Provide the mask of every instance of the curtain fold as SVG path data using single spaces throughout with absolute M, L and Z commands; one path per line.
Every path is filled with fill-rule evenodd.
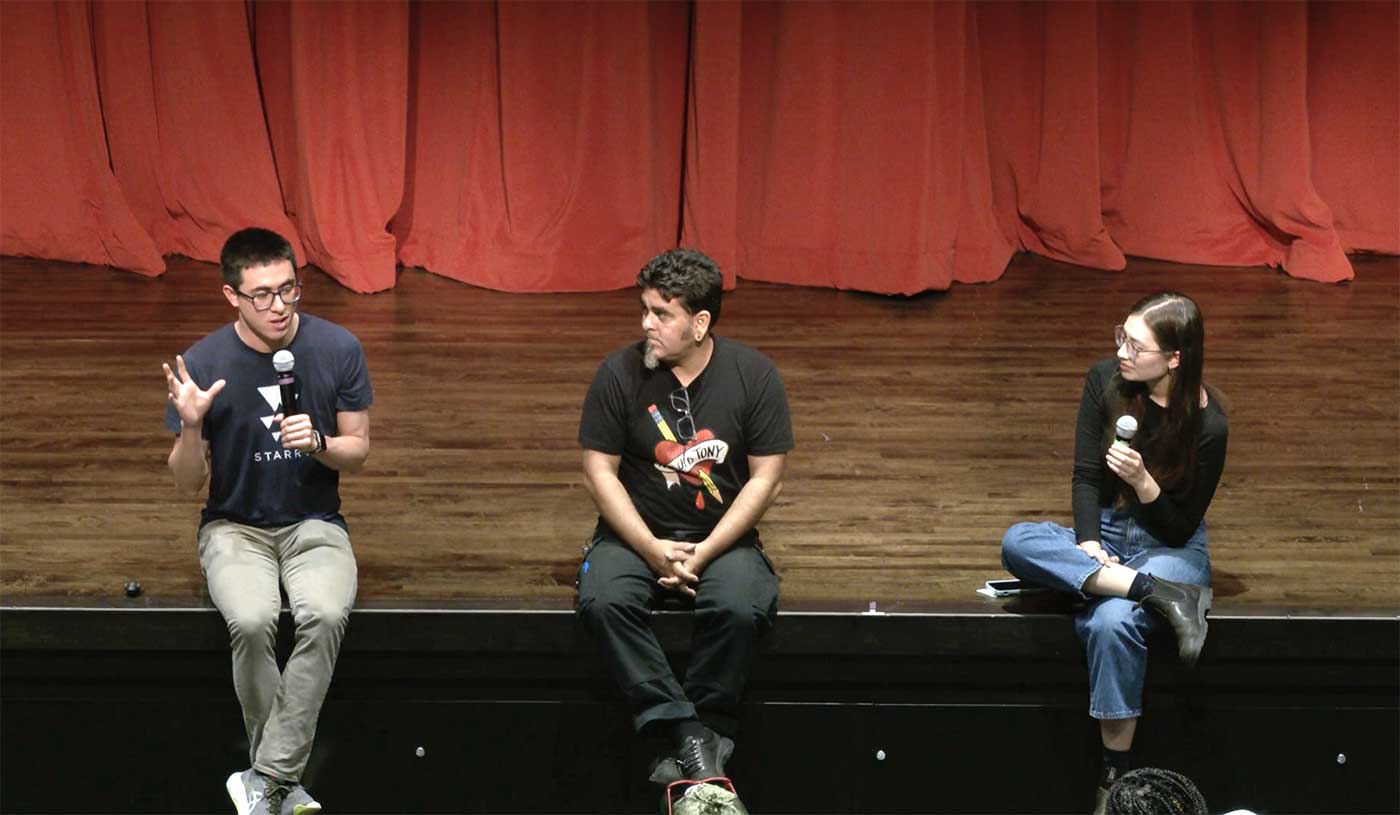
M 347 287 L 362 294 L 392 288 L 396 282 L 397 242 L 387 227 L 402 201 L 406 165 L 405 152 L 408 75 L 408 3 L 368 0 L 360 2 L 278 4 L 274 9 L 278 25 L 258 25 L 260 36 L 275 32 L 276 50 L 283 51 L 261 87 L 277 120 L 277 166 L 291 168 L 282 188 L 305 245 L 307 261 L 318 265 Z
M 993 218 L 985 134 L 980 118 L 980 82 L 967 80 L 976 71 L 975 26 L 966 4 L 754 3 L 742 7 L 743 66 L 738 78 L 738 201 L 736 207 L 739 274 L 752 279 L 902 294 L 997 278 L 1013 252 Z
M 1243 215 L 1261 227 L 1257 233 L 1270 266 L 1282 266 L 1295 276 L 1331 282 L 1350 279 L 1353 275 L 1335 230 L 1331 212 L 1318 195 L 1311 182 L 1310 145 L 1306 90 L 1307 56 L 1307 7 L 1290 2 L 1264 12 L 1249 3 L 1215 3 L 1193 6 L 1201 68 L 1199 91 L 1216 169 Z
M 205 3 L 93 4 L 93 42 L 113 172 L 143 227 L 161 254 L 176 254 L 217 263 L 222 245 L 230 233 L 251 224 L 277 230 L 292 242 L 299 260 L 305 259 L 297 232 L 284 212 L 262 109 L 245 4 L 219 0 Z
M 0 253 L 115 266 L 149 276 L 161 274 L 166 267 L 150 234 L 142 227 L 111 169 L 93 56 L 91 15 L 87 4 L 55 2 L 0 4 L 0 181 Z
M 1099 47 L 1097 9 L 1088 3 L 1006 2 L 978 6 L 979 39 L 995 207 L 1003 234 L 1014 240 L 1017 248 L 1071 263 L 1105 269 L 1123 270 L 1127 260 L 1104 224 L 1100 158 L 1098 76 Z
M 638 269 L 652 256 L 676 244 L 680 221 L 681 150 L 689 8 L 682 4 L 605 3 L 456 5 L 425 3 L 415 7 L 413 70 L 417 89 L 411 107 L 413 160 L 405 205 L 395 222 L 403 263 L 469 283 L 510 291 L 573 291 L 631 286 Z
M 1308 5 L 1307 113 L 1311 140 L 1311 173 L 1318 192 L 1332 211 L 1338 235 L 1345 251 L 1398 252 L 1400 243 L 1400 68 L 1400 2 L 1352 2 L 1316 3 Z
M 744 39 L 742 7 L 738 2 L 696 3 L 692 9 L 688 60 L 684 149 L 683 210 L 681 244 L 702 248 L 720 265 L 727 286 L 734 286 L 739 246 L 739 164 L 740 78 L 743 67 Z
M 464 282 L 513 292 L 625 288 L 648 257 L 680 243 L 711 252 L 727 277 L 905 294 L 997 279 L 1015 250 L 1102 269 L 1123 269 L 1128 254 L 1188 263 L 1279 266 L 1293 276 L 1329 282 L 1351 278 L 1346 251 L 1400 252 L 1400 6 L 1392 2 L 855 2 L 422 2 L 296 3 L 285 0 L 218 0 L 208 3 L 0 3 L 0 252 L 111 265 L 151 275 L 164 271 L 163 253 L 213 260 L 228 233 L 254 223 L 284 232 L 304 258 L 357 292 L 392 288 L 398 266 L 416 266 Z

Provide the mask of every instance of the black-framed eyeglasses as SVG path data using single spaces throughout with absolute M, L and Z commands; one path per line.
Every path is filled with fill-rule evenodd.
M 687 388 L 683 387 L 669 394 L 671 406 L 680 416 L 677 421 L 677 428 L 681 442 L 688 442 L 696 437 L 695 423 L 691 410 L 690 400 Z
M 1135 361 L 1140 354 L 1156 354 L 1171 353 L 1163 349 L 1147 349 L 1139 347 L 1136 343 L 1126 332 L 1124 325 L 1115 326 L 1114 340 L 1117 348 L 1127 347 L 1129 361 Z
M 236 289 L 233 289 L 237 295 L 251 302 L 255 311 L 262 312 L 268 311 L 272 307 L 275 297 L 281 299 L 284 304 L 289 306 L 294 305 L 301 299 L 303 288 L 298 280 L 271 291 L 263 290 L 250 295 Z

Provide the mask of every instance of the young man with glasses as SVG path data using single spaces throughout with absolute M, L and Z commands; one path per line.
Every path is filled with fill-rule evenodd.
M 321 810 L 300 783 L 357 588 L 357 569 L 338 495 L 339 473 L 361 470 L 369 451 L 369 409 L 372 393 L 364 355 L 357 338 L 340 326 L 298 311 L 302 290 L 291 245 L 275 232 L 250 227 L 231 235 L 221 253 L 223 296 L 236 312 L 235 319 L 197 342 L 164 369 L 169 401 L 165 423 L 177 435 L 168 463 L 179 491 L 191 494 L 210 484 L 197 538 L 199 557 L 212 599 L 229 626 L 234 684 L 244 715 L 251 767 L 228 777 L 226 787 L 240 815 L 301 815 Z M 280 586 L 285 588 L 296 625 L 296 645 L 279 673 L 274 648 L 281 603 Z M 286 415 L 273 356 L 283 350 L 294 355 L 296 413 Z
M 786 454 L 794 445 L 785 388 L 772 361 L 753 349 L 712 333 L 721 313 L 722 278 L 712 259 L 697 251 L 678 248 L 654 258 L 638 274 L 643 339 L 611 354 L 599 368 L 584 402 L 579 432 L 586 486 L 601 515 L 579 573 L 578 615 L 599 644 L 608 667 L 632 709 L 635 729 L 668 737 L 675 751 L 657 764 L 654 781 L 724 777 L 724 762 L 733 748 L 737 709 L 760 636 L 771 627 L 776 612 L 778 579 L 762 550 L 755 525 L 780 493 Z M 667 597 L 677 598 L 695 610 L 693 644 L 684 682 L 677 681 L 649 625 L 650 610 Z

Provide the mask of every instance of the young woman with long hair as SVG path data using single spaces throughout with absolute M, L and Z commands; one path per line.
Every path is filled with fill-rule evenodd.
M 1104 760 L 1096 811 L 1102 811 L 1109 787 L 1131 767 L 1131 745 L 1142 706 L 1149 630 L 1165 621 L 1175 633 L 1182 661 L 1193 666 L 1207 635 L 1206 613 L 1211 603 L 1210 566 L 1204 517 L 1223 471 L 1229 427 L 1219 393 L 1203 384 L 1204 328 L 1197 304 L 1180 293 L 1164 292 L 1139 300 L 1116 331 L 1117 357 L 1096 363 L 1087 374 L 1078 415 L 1072 485 L 1073 529 L 1050 523 L 1017 523 L 1006 532 L 1002 546 L 1003 563 L 1012 574 L 1031 583 L 1083 594 L 1089 602 L 1075 618 L 1076 631 L 1085 644 L 1090 674 L 1090 716 L 1100 721 Z M 1123 416 L 1132 416 L 1138 427 L 1129 444 L 1116 440 L 1115 427 Z

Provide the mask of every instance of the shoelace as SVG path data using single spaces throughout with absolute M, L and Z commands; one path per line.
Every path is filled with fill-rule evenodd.
M 267 811 L 275 815 L 280 813 L 286 798 L 292 789 L 291 785 L 279 780 L 269 779 L 265 789 L 264 799 L 267 803 Z
M 700 770 L 703 762 L 702 743 L 700 739 L 692 736 L 686 738 L 683 743 L 680 759 L 682 767 L 688 775 L 693 775 Z

